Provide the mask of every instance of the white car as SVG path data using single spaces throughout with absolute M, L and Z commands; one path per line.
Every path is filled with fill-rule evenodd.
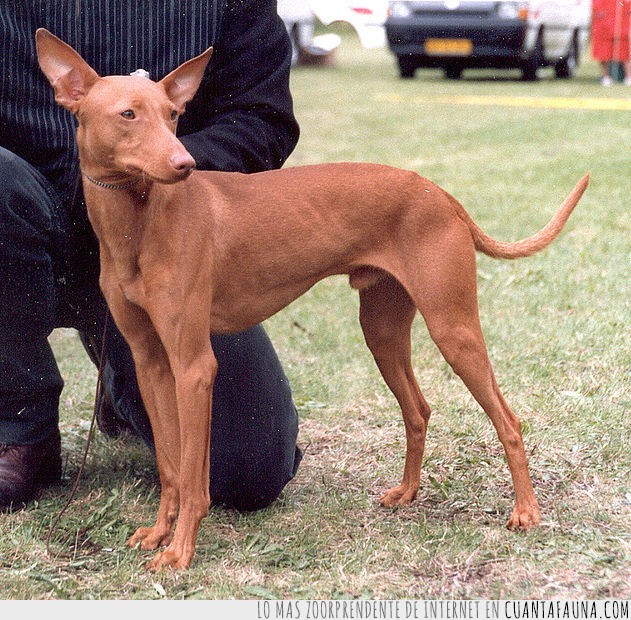
M 337 21 L 347 22 L 355 29 L 362 45 L 367 48 L 384 47 L 386 42 L 384 26 L 388 10 L 388 0 L 310 0 L 311 7 L 315 15 L 323 24 L 328 25 Z
M 591 16 L 591 0 L 394 0 L 389 3 L 389 14 L 386 24 L 388 46 L 397 58 L 401 77 L 408 78 L 413 77 L 417 68 L 441 68 L 448 78 L 458 79 L 466 68 L 519 68 L 525 81 L 536 79 L 540 67 L 553 66 L 557 78 L 572 78 L 588 40 Z
M 314 17 L 327 26 L 335 22 L 345 22 L 351 25 L 356 32 L 362 45 L 367 48 L 382 47 L 386 44 L 384 23 L 386 19 L 388 8 L 388 0 L 278 0 L 278 12 L 290 29 L 297 23 L 302 31 L 303 40 L 309 31 L 313 32 L 313 23 Z

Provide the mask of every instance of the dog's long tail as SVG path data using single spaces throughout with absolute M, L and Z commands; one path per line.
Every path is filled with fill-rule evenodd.
M 514 259 L 530 256 L 540 251 L 549 245 L 558 236 L 589 183 L 589 174 L 586 174 L 577 184 L 550 220 L 540 231 L 525 239 L 513 242 L 503 242 L 495 240 L 487 235 L 471 218 L 463 209 L 465 220 L 471 232 L 477 250 L 493 258 Z

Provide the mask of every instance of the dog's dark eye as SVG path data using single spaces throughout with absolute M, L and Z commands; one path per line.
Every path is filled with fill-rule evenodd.
M 135 119 L 136 116 L 134 111 L 130 109 L 129 109 L 122 112 L 121 115 L 122 116 L 126 119 L 131 120 Z
M 175 121 L 177 119 L 178 115 L 178 114 L 176 110 L 172 110 L 170 114 L 170 119 L 171 121 Z

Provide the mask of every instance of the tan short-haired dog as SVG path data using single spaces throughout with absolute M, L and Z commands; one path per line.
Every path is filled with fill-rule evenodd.
M 168 545 L 148 566 L 186 568 L 193 558 L 199 525 L 209 508 L 209 442 L 212 388 L 217 369 L 208 334 L 240 331 L 270 317 L 326 276 L 348 273 L 351 286 L 359 291 L 361 324 L 367 344 L 401 408 L 405 425 L 407 448 L 402 482 L 380 498 L 385 507 L 408 503 L 416 497 L 430 410 L 416 382 L 411 363 L 410 328 L 419 310 L 436 345 L 494 424 L 507 457 L 515 489 L 515 507 L 507 525 L 514 530 L 538 525 L 541 516 L 530 478 L 519 422 L 496 385 L 478 318 L 475 250 L 493 257 L 511 259 L 528 256 L 548 246 L 559 233 L 589 183 L 585 175 L 542 231 L 522 241 L 507 244 L 490 239 L 474 222 L 458 202 L 438 186 L 412 172 L 373 164 L 348 163 L 299 167 L 250 175 L 195 171 L 195 162 L 175 135 L 177 120 L 198 87 L 212 50 L 185 63 L 157 83 L 138 76 L 99 77 L 74 50 L 45 30 L 36 32 L 40 65 L 54 88 L 56 100 L 76 115 L 79 123 L 77 137 L 88 215 L 100 242 L 101 286 L 113 315 L 133 352 L 140 388 L 153 428 L 161 486 L 160 506 L 155 526 L 138 529 L 128 543 L 147 549 Z

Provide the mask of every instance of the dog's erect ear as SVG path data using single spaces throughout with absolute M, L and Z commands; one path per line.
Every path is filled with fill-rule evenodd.
M 38 58 L 41 69 L 53 87 L 55 94 L 55 99 L 58 103 L 72 112 L 76 113 L 80 103 L 93 85 L 99 78 L 98 74 L 88 65 L 74 49 L 45 29 L 41 28 L 36 31 L 36 42 Z
M 174 70 L 159 82 L 163 85 L 169 98 L 182 113 L 186 103 L 192 99 L 199 87 L 207 65 L 213 52 L 212 46 L 200 55 L 186 62 Z

